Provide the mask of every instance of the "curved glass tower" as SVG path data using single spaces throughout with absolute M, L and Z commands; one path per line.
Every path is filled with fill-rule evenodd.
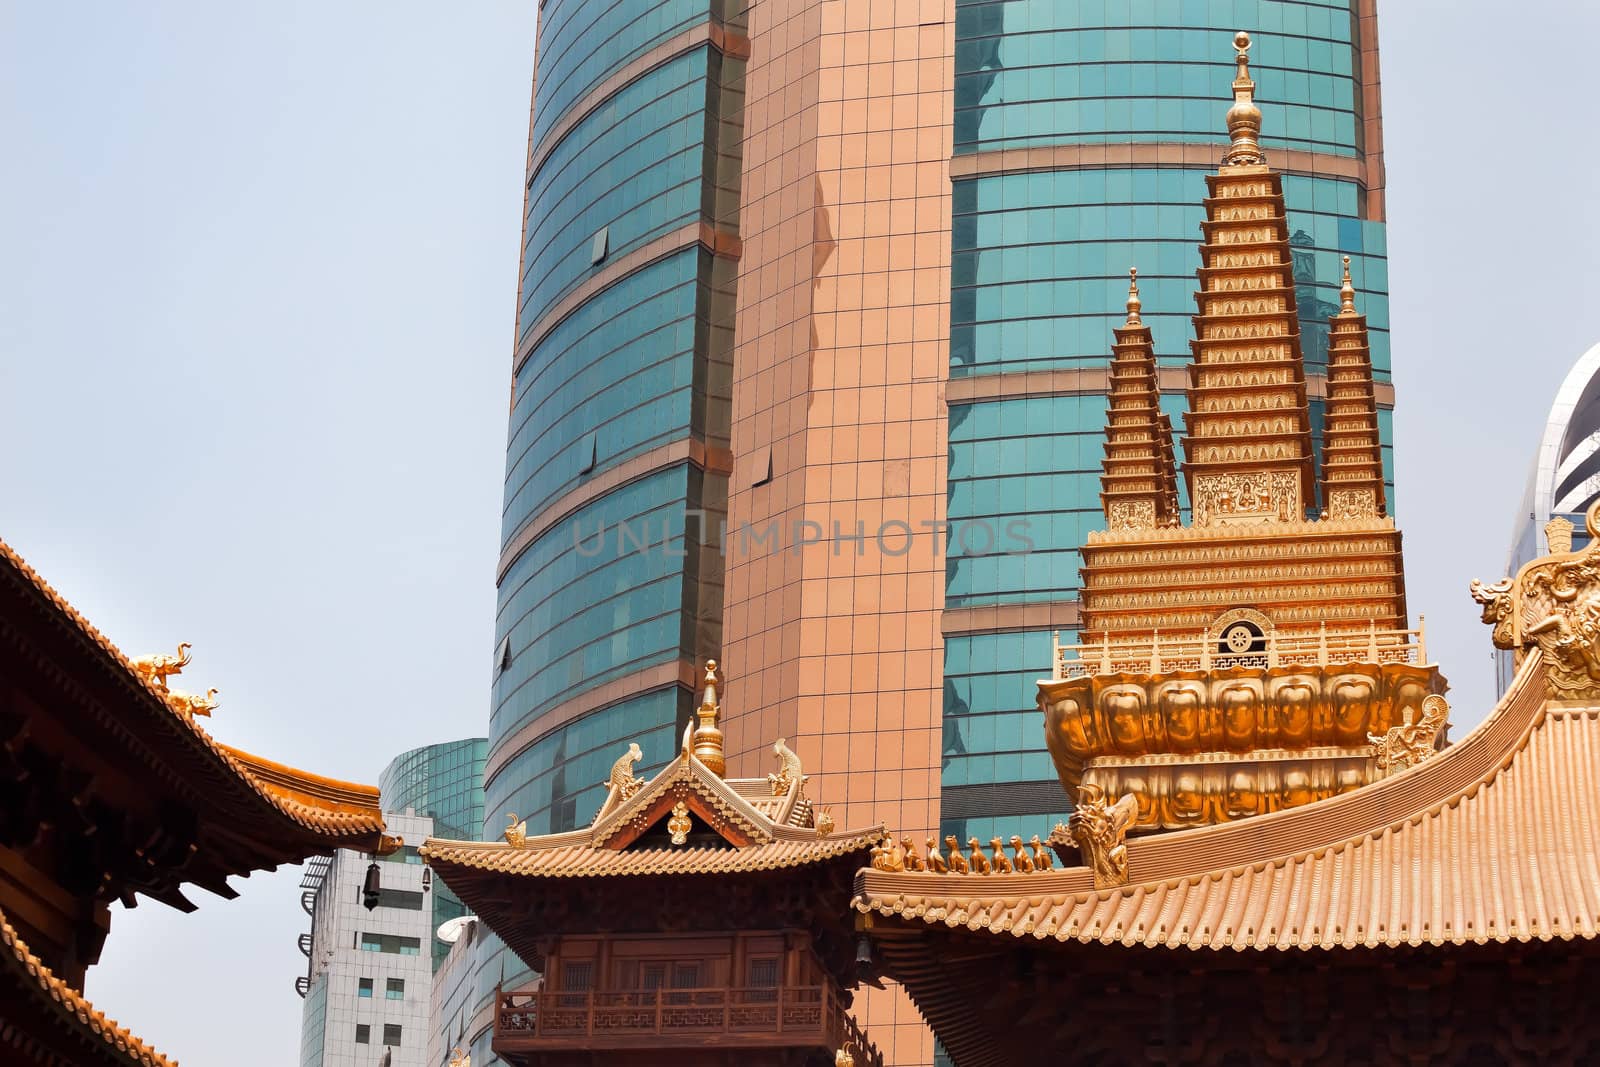
M 1170 413 L 1179 432 L 1207 172 L 1221 158 L 1235 31 L 1250 31 L 1264 148 L 1284 179 L 1314 434 L 1321 436 L 1330 315 L 1337 310 L 1342 255 L 1348 255 L 1369 323 L 1388 493 L 1393 502 L 1390 358 L 1375 0 L 1089 0 L 1059 4 L 956 0 L 950 362 L 948 519 L 953 529 L 1025 530 L 1027 551 L 994 551 L 985 537 L 952 537 L 945 584 L 945 656 L 941 819 L 957 837 L 1044 833 L 1065 814 L 1065 797 L 1040 747 L 1032 681 L 1049 674 L 1052 633 L 1070 643 L 1076 623 L 1081 543 L 1102 524 L 1099 481 L 1112 329 L 1122 321 L 1128 268 L 1136 267 Z
M 717 654 L 721 636 L 722 570 L 714 545 L 726 511 L 733 295 L 736 270 L 743 80 L 742 11 L 716 0 L 547 0 L 541 10 L 530 137 L 505 489 L 483 834 L 497 837 L 512 813 L 537 835 L 586 824 L 600 803 L 608 767 L 629 740 L 644 748 L 643 774 L 666 761 L 691 707 L 696 664 Z M 480 1013 L 496 984 L 524 980 L 524 966 L 491 936 L 476 958 Z M 473 1062 L 492 1063 L 487 1030 L 474 1025 Z
M 470 738 L 412 749 L 393 758 L 378 778 L 383 811 L 399 813 L 410 812 L 433 819 L 433 837 L 452 839 L 475 839 L 484 819 L 482 781 L 487 748 L 487 738 Z M 441 924 L 465 913 L 465 905 L 442 882 L 433 886 L 432 931 Z M 450 946 L 431 937 L 433 966 L 436 971 Z

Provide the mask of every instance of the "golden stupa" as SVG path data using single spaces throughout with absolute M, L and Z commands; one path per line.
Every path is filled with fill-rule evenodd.
M 1391 768 L 1374 742 L 1395 726 L 1424 724 L 1424 700 L 1446 689 L 1437 668 L 1426 663 L 1422 631 L 1407 628 L 1400 532 L 1388 517 L 1365 317 L 1356 312 L 1347 256 L 1339 311 L 1332 319 L 1320 492 L 1313 473 L 1313 445 L 1281 176 L 1267 165 L 1257 139 L 1261 122 L 1248 65 L 1249 35 L 1236 37 L 1238 71 L 1227 121 L 1232 144 L 1208 185 L 1182 463 L 1193 521 L 1182 525 L 1171 425 L 1160 409 L 1151 329 L 1143 323 L 1135 273 L 1125 325 L 1115 331 L 1102 496 L 1107 530 L 1091 533 L 1082 549 L 1081 646 L 1057 646 L 1052 678 L 1038 683 L 1050 752 L 1069 795 L 1088 785 L 1104 796 L 1133 795 L 1138 805 L 1135 829 L 1170 829 L 1227 821 L 1304 804 L 1365 785 Z

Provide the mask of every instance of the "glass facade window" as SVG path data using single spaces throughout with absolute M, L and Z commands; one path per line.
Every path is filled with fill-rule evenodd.
M 395 1024 L 384 1024 L 383 1029 L 382 1042 L 384 1046 L 398 1046 L 402 1044 L 402 1026 Z
M 639 743 L 644 756 L 634 772 L 647 778 L 676 755 L 676 726 L 687 717 L 691 697 L 675 688 L 643 694 L 579 719 L 544 736 L 513 758 L 496 779 L 516 784 L 502 794 L 497 789 L 493 806 L 497 810 L 515 811 L 528 822 L 529 834 L 565 832 L 588 822 L 604 799 L 610 766 L 630 740 Z
M 696 374 L 696 352 L 707 347 L 712 287 L 731 287 L 731 270 L 697 248 L 688 248 L 627 276 L 562 320 L 539 341 L 517 374 L 508 455 L 503 533 L 507 539 L 560 495 L 616 465 L 650 449 L 684 437 L 709 414 L 719 426 L 727 423 L 726 385 Z
M 359 1044 L 370 1044 L 370 1024 L 357 1024 L 355 1028 L 355 1042 Z
M 729 76 L 720 53 L 705 46 L 675 58 L 641 76 L 586 113 L 541 162 L 528 187 L 519 336 L 524 333 L 563 296 L 592 274 L 596 266 L 592 253 L 596 233 L 606 230 L 607 263 L 655 238 L 717 211 L 718 195 L 708 185 L 720 168 L 716 167 L 718 125 L 707 122 L 708 107 L 720 96 L 723 80 Z
M 405 983 L 403 979 L 395 978 L 390 978 L 386 980 L 385 998 L 391 1000 L 404 1000 Z
M 502 578 L 497 638 L 509 636 L 515 652 L 511 667 L 496 676 L 491 731 L 497 737 L 509 734 L 553 704 L 632 671 L 682 655 L 693 656 L 696 631 L 692 625 L 703 591 L 696 580 L 704 556 L 716 552 L 700 542 L 725 513 L 725 481 L 710 487 L 698 469 L 684 463 L 629 483 L 559 522 L 525 549 Z M 490 782 L 489 808 L 496 808 L 498 795 Z M 720 575 L 714 588 L 720 599 Z
M 1109 364 L 1112 330 L 1123 322 L 1129 267 L 1138 267 L 1144 320 L 1151 329 L 1159 361 L 1176 367 L 1188 362 L 1203 197 L 1207 195 L 1203 169 L 1068 169 L 958 180 L 953 186 L 951 376 Z M 1375 378 L 1387 382 L 1390 368 L 1387 256 L 1384 224 L 1361 219 L 1359 186 L 1349 181 L 1288 175 L 1283 178 L 1303 347 L 1309 373 L 1327 369 L 1328 317 L 1337 311 L 1343 255 L 1350 255 L 1360 309 L 1368 318 Z
M 619 3 L 614 0 L 549 0 L 542 9 L 538 80 L 534 108 L 533 141 L 540 144 L 558 121 L 611 73 L 669 37 L 706 20 L 710 9 L 704 0 L 648 0 L 632 3 Z
M 403 955 L 416 955 L 420 953 L 421 942 L 419 938 L 396 935 L 377 934 L 363 931 L 359 936 L 358 947 L 363 951 L 380 952 Z
M 365 999 L 369 999 L 373 997 L 373 979 L 369 978 L 360 978 L 358 981 L 358 998 Z
M 1252 32 L 1251 70 L 1257 85 L 1256 100 L 1274 119 L 1261 138 L 1264 145 L 1355 156 L 1360 150 L 1355 21 L 1348 0 L 1079 0 L 1073 3 L 1042 4 L 1000 0 L 957 0 L 954 140 L 956 153 L 1063 143 L 1216 141 L 1227 96 L 1218 94 L 1218 68 L 1232 55 L 1227 43 L 1241 26 Z

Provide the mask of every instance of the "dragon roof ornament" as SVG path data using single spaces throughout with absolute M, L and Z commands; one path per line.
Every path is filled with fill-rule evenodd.
M 1490 584 L 1474 579 L 1470 588 L 1472 598 L 1482 606 L 1482 620 L 1493 627 L 1493 645 L 1513 652 L 1518 666 L 1534 646 L 1544 651 L 1547 696 L 1553 699 L 1582 700 L 1600 698 L 1600 541 L 1600 500 L 1586 512 L 1585 525 L 1591 540 L 1584 548 L 1570 552 L 1570 532 L 1552 537 L 1552 553 L 1525 564 L 1515 576 Z

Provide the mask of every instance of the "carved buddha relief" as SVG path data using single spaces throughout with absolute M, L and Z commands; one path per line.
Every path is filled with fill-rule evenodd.
M 1203 750 L 1202 727 L 1202 715 L 1207 703 L 1202 686 L 1195 682 L 1169 682 L 1161 687 L 1158 698 L 1167 738 L 1171 750 L 1177 752 L 1197 752 Z
M 1374 679 L 1359 675 L 1341 676 L 1335 683 L 1332 694 L 1332 736 L 1335 744 L 1358 745 L 1367 737 L 1377 687 Z
M 1319 686 L 1316 679 L 1309 676 L 1296 674 L 1277 679 L 1274 684 L 1272 699 L 1273 715 L 1263 740 L 1268 747 L 1303 748 L 1311 742 L 1312 723 L 1319 697 Z
M 1114 750 L 1136 756 L 1145 750 L 1143 714 L 1145 700 L 1143 688 L 1132 685 L 1113 685 L 1100 694 L 1099 702 Z
M 1243 753 L 1257 747 L 1256 724 L 1262 702 L 1262 687 L 1258 679 L 1236 679 L 1220 682 L 1217 691 L 1216 703 L 1221 712 L 1223 748 Z

